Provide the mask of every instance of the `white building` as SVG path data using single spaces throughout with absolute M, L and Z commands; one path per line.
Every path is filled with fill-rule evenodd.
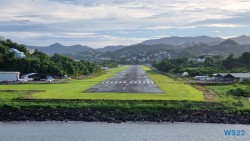
M 188 72 L 184 72 L 183 71 L 182 76 L 188 76 L 190 74 Z
M 200 62 L 201 63 L 206 61 L 206 59 L 196 58 L 188 58 L 188 62 L 192 61 L 195 62 Z
M 11 82 L 19 80 L 20 74 L 20 72 L 0 72 L 0 82 L 5 82 L 3 81 Z
M 6 40 L 4 37 L 0 36 L 0 41 L 2 41 Z
M 101 70 L 106 71 L 108 71 L 109 68 L 107 67 L 101 67 Z
M 194 79 L 197 80 L 206 81 L 204 80 L 209 80 L 211 79 L 207 76 L 195 76 Z
M 26 57 L 24 53 L 19 51 L 19 50 L 12 48 L 10 48 L 10 52 L 14 52 L 15 53 L 15 57 L 18 58 L 22 58 Z

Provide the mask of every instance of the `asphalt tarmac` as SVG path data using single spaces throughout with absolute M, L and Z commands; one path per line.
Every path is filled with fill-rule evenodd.
M 134 93 L 162 93 L 162 92 L 159 88 L 151 79 L 145 72 L 142 68 L 142 66 L 140 65 L 131 65 L 129 68 L 121 72 L 107 80 L 106 80 L 91 88 L 85 91 L 86 92 L 105 92 L 103 93 L 110 92 L 115 92 Z

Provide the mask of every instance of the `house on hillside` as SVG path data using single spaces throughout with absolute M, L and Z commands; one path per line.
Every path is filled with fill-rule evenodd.
M 213 80 L 218 81 L 243 81 L 245 79 L 250 79 L 250 73 L 217 73 L 219 74 L 214 74 L 213 79 Z
M 26 56 L 24 53 L 14 48 L 10 48 L 10 52 L 14 52 L 15 53 L 15 57 L 18 58 L 25 58 Z
M 203 59 L 199 58 L 188 58 L 188 62 L 192 62 L 190 61 L 195 62 L 201 62 L 199 63 L 205 62 L 206 59 L 204 57 Z
M 6 39 L 4 37 L 0 36 L 0 41 L 5 41 Z
M 108 71 L 109 68 L 107 67 L 101 67 L 101 70 L 106 71 Z
M 184 72 L 183 71 L 182 76 L 188 76 L 190 74 L 188 72 Z
M 27 48 L 27 49 L 31 55 L 32 54 L 34 53 L 38 50 L 34 49 L 31 49 Z

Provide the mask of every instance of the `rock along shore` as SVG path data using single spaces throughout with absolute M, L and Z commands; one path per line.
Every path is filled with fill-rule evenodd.
M 129 121 L 139 121 L 162 122 L 184 122 L 207 123 L 214 123 L 237 124 L 250 124 L 250 113 L 248 112 L 240 115 L 236 114 L 223 113 L 215 111 L 200 111 L 196 112 L 186 111 L 172 111 L 150 112 L 142 112 L 138 113 L 132 112 L 120 112 L 107 110 L 85 109 L 74 109 L 52 110 L 14 110 L 0 109 L 0 121 L 86 121 L 91 122 L 95 121 L 102 122 L 119 123 Z

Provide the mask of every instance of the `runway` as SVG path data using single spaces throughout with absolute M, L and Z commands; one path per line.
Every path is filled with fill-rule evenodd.
M 158 87 L 145 72 L 142 68 L 142 66 L 140 65 L 131 65 L 129 68 L 121 72 L 107 80 L 106 80 L 95 86 L 85 91 L 86 92 L 105 92 L 103 93 L 110 92 L 115 92 L 134 93 L 160 93 L 162 92 Z

